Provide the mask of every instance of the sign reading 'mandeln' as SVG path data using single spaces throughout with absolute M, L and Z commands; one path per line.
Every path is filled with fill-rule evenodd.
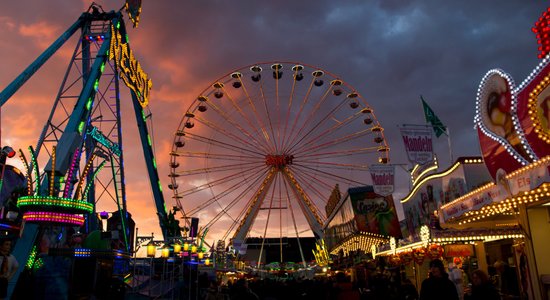
M 433 160 L 432 132 L 432 128 L 423 126 L 421 127 L 401 127 L 400 129 L 409 161 L 414 164 L 424 165 L 424 164 Z
M 375 193 L 381 196 L 386 196 L 391 195 L 394 191 L 394 179 L 395 167 L 394 165 L 380 164 L 374 164 L 369 166 L 369 170 L 373 183 L 373 188 Z

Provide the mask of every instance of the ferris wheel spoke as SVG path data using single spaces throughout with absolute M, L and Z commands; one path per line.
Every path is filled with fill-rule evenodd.
M 293 102 L 297 80 L 298 72 L 302 70 L 304 66 L 295 65 L 293 68 L 294 73 L 293 74 L 293 80 L 288 102 L 286 115 L 284 125 L 283 135 L 282 136 L 280 148 L 284 149 L 285 142 L 287 134 L 288 125 L 289 119 L 290 121 L 291 110 Z
M 237 122 L 226 113 L 223 109 L 219 107 L 215 104 L 208 100 L 207 105 L 210 107 L 221 117 L 227 122 L 236 128 L 238 128 L 240 133 L 245 135 L 247 138 L 254 142 L 257 146 L 265 151 L 270 148 L 269 147 L 269 143 L 267 141 L 263 142 L 259 140 L 252 134 L 247 130 L 238 122 Z M 252 129 L 254 128 L 253 126 Z
M 344 163 L 324 162 L 314 161 L 310 161 L 312 162 L 300 162 L 295 164 L 295 165 L 300 166 L 308 166 L 312 167 L 314 166 L 318 168 L 332 170 L 330 169 L 339 170 L 362 171 L 368 171 L 368 166 L 364 165 L 359 165 L 352 163 L 347 163 L 349 164 Z
M 325 171 L 308 166 L 302 165 L 299 166 L 308 170 L 313 173 L 318 174 L 327 178 L 332 179 L 339 179 L 346 183 L 360 185 L 366 185 L 366 183 L 358 181 L 355 180 L 350 178 L 335 174 L 332 172 Z
M 273 64 L 272 67 L 275 73 L 277 78 L 275 80 L 275 84 L 276 112 L 276 124 L 279 124 L 280 121 L 281 123 L 280 108 L 279 89 L 280 73 L 281 75 L 280 70 L 282 66 L 279 64 Z M 281 136 L 280 127 L 279 125 L 276 126 L 277 135 L 276 137 L 274 136 L 275 151 L 277 152 L 279 151 L 279 147 L 278 147 L 280 140 Z M 274 127 L 270 124 L 272 128 Z
M 211 146 L 214 145 L 223 149 L 229 150 L 235 152 L 245 152 L 250 154 L 264 156 L 263 154 L 257 151 L 257 149 L 251 150 L 251 149 L 238 146 L 232 143 L 229 143 L 218 140 L 213 139 L 198 135 L 189 133 L 188 132 L 186 136 L 190 139 L 192 139 Z
M 313 146 L 306 149 L 302 149 L 301 154 L 303 155 L 307 155 L 336 145 L 340 145 L 343 143 L 358 139 L 364 136 L 372 134 L 372 130 L 368 129 L 365 129 L 357 132 L 351 133 L 345 136 L 325 142 L 325 143 Z
M 309 184 L 319 187 L 314 189 L 314 191 L 319 198 L 320 199 L 324 199 L 326 198 L 326 194 L 319 190 L 321 189 L 321 188 L 327 191 L 331 191 L 334 187 L 335 183 L 331 183 L 327 182 L 325 177 L 321 178 L 320 178 L 314 174 L 312 174 L 309 172 L 302 172 L 298 170 L 295 170 L 295 174 L 298 179 Z
M 343 106 L 343 101 L 339 102 L 341 103 L 335 107 L 319 121 L 313 126 L 310 125 L 315 124 L 314 119 L 322 104 L 326 101 L 327 97 L 332 89 L 332 83 L 325 91 L 318 101 L 316 103 L 313 109 L 311 110 L 300 128 L 289 143 L 287 151 L 291 151 L 297 143 L 298 144 L 310 134 L 314 130 L 321 124 L 326 120 L 330 118 L 330 116 L 336 112 L 339 108 Z M 305 129 L 310 126 L 308 133 L 302 134 Z
M 297 152 L 301 151 L 305 148 L 312 145 L 314 143 L 318 142 L 321 138 L 326 138 L 339 132 L 339 130 L 343 130 L 347 126 L 353 121 L 357 119 L 361 115 L 358 113 L 352 115 L 341 121 L 336 120 L 334 117 L 327 118 L 335 121 L 333 125 L 324 131 L 310 138 L 306 141 L 302 143 L 303 139 L 297 143 L 293 146 L 292 151 Z M 320 122 L 318 125 L 322 124 Z
M 240 161 L 251 162 L 262 163 L 266 160 L 263 158 L 259 158 L 256 156 L 234 155 L 230 154 L 215 153 L 201 152 L 181 151 L 177 151 L 170 154 L 180 157 L 193 158 L 198 158 L 216 160 L 225 160 Z
M 234 181 L 240 179 L 238 182 L 240 184 L 246 183 L 250 178 L 262 172 L 263 170 L 254 165 L 251 168 L 243 170 L 238 170 L 238 172 L 228 174 L 228 175 L 218 179 L 210 181 L 207 183 L 179 192 L 178 196 L 184 197 L 203 191 L 212 187 L 213 186 L 217 186 Z M 242 174 L 249 174 L 249 172 L 253 172 L 247 176 L 242 176 Z
M 271 132 L 271 136 L 273 140 L 270 144 L 273 146 L 271 150 L 275 152 L 277 152 L 277 145 L 275 141 L 275 135 L 273 127 L 273 123 L 271 115 L 270 110 L 267 105 L 268 105 L 263 86 L 263 81 L 259 81 L 260 90 L 261 96 L 261 98 L 267 118 L 267 125 L 268 125 Z M 269 136 L 268 139 L 269 141 Z
M 245 83 L 242 79 L 243 78 L 239 77 L 239 80 L 242 86 L 243 91 L 246 97 L 247 102 L 252 110 L 257 123 L 258 125 L 259 123 L 259 128 L 261 131 L 266 145 L 273 146 L 271 142 L 270 141 L 269 135 L 266 129 L 266 126 L 263 121 L 258 111 L 258 109 L 252 100 Z M 267 153 L 268 152 L 273 151 L 273 147 L 268 147 L 265 149 Z
M 301 155 L 297 158 L 295 157 L 294 161 L 304 162 L 311 161 L 307 159 L 324 159 L 322 160 L 333 158 L 331 159 L 351 157 L 368 154 L 369 153 L 373 153 L 378 152 L 379 147 L 377 146 L 375 147 L 369 147 L 359 148 L 347 150 L 342 150 L 338 149 L 334 151 L 328 152 L 323 152 L 315 153 L 315 152 L 305 155 Z
M 306 172 L 301 172 L 295 171 L 294 174 L 298 183 L 307 188 L 308 191 L 311 190 L 311 194 L 315 194 L 316 198 L 320 200 L 322 204 L 326 205 L 327 199 L 328 201 L 327 194 L 331 191 L 333 187 L 327 182 Z M 322 215 L 322 211 L 316 203 L 315 201 L 312 203 L 319 213 Z M 325 192 L 321 191 L 322 188 L 324 188 Z M 313 195 L 309 195 L 310 198 Z
M 201 210 L 206 208 L 215 203 L 219 204 L 219 200 L 226 196 L 230 195 L 234 191 L 243 186 L 243 182 L 244 183 L 251 180 L 246 178 L 223 190 L 218 194 L 202 203 L 198 206 L 194 208 L 189 211 L 190 214 L 194 214 Z M 231 201 L 227 207 L 221 207 L 224 211 L 231 208 L 242 197 L 246 194 L 247 190 L 245 189 L 241 194 Z M 251 182 L 256 182 L 262 178 L 263 178 L 262 174 L 258 174 Z
M 227 89 L 223 88 L 226 94 L 235 110 L 237 110 L 242 117 L 247 122 L 251 129 L 255 129 L 259 126 L 254 125 L 250 119 L 243 111 L 240 107 L 226 90 Z M 265 131 L 261 122 L 256 123 L 261 126 L 259 127 L 261 128 L 264 135 L 264 140 L 265 138 Z M 270 145 L 269 141 L 267 138 L 263 144 L 264 145 Z M 258 120 L 259 119 L 255 120 L 258 121 Z
M 248 139 L 244 138 L 243 140 L 243 138 L 232 133 L 222 126 L 218 126 L 218 125 L 205 119 L 199 118 L 196 117 L 195 119 L 203 124 L 208 127 L 225 135 L 234 139 L 234 141 L 238 141 L 244 145 L 247 145 L 251 147 L 249 148 L 255 149 L 259 146 L 263 146 L 258 141 L 245 131 L 243 131 L 243 135 L 244 133 Z M 256 145 L 253 144 L 249 141 L 253 141 L 256 142 Z
M 231 137 L 236 140 L 240 142 L 244 145 L 247 145 L 255 149 L 259 145 L 254 145 L 248 141 L 250 140 L 248 139 L 244 139 L 234 134 L 227 130 L 223 127 L 217 125 L 212 122 L 210 122 L 207 120 L 200 118 L 196 118 L 194 119 L 209 127 L 225 135 L 226 136 Z
M 292 138 L 295 134 L 296 126 L 298 126 L 298 121 L 303 113 L 304 109 L 308 102 L 310 97 L 313 86 L 314 86 L 315 78 L 312 78 L 310 82 L 307 90 L 300 103 L 300 106 L 297 114 L 293 119 L 292 125 L 290 131 L 288 135 L 288 139 L 283 139 L 283 153 L 288 148 L 287 144 L 291 143 L 289 141 L 294 139 Z
M 238 163 L 236 164 L 230 164 L 212 167 L 211 167 L 192 169 L 181 171 L 175 172 L 179 176 L 186 176 L 216 172 L 227 171 L 238 170 L 242 170 L 243 167 L 250 166 L 257 166 L 257 163 Z

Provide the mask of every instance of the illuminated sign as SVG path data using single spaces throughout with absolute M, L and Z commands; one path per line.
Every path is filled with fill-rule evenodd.
M 120 157 L 122 153 L 120 148 L 118 144 L 113 142 L 106 137 L 95 127 L 94 127 L 86 133 L 89 135 L 95 140 L 110 150 L 116 155 Z
M 129 17 L 132 22 L 134 27 L 137 27 L 139 23 L 139 18 L 141 11 L 141 0 L 126 0 L 125 7 Z
M 136 94 L 141 106 L 145 108 L 148 104 L 150 91 L 152 87 L 152 81 L 142 69 L 140 63 L 135 58 L 127 42 L 123 42 L 122 36 L 118 30 L 111 24 L 111 40 L 109 54 L 109 59 L 114 60 L 116 65 L 120 71 L 120 76 L 126 85 Z

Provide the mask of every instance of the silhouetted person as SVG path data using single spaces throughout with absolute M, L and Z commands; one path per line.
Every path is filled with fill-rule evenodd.
M 417 300 L 418 298 L 418 293 L 416 288 L 409 278 L 406 278 L 402 279 L 401 284 L 399 290 L 399 299 L 402 300 Z
M 231 299 L 238 300 L 259 300 L 259 299 L 258 295 L 253 292 L 249 289 L 247 281 L 245 279 L 241 278 L 233 285 L 233 292 L 231 296 Z
M 503 296 L 519 296 L 519 285 L 517 277 L 516 272 L 503 261 L 498 261 L 494 263 L 495 272 L 498 277 L 498 283 L 497 287 Z
M 499 300 L 501 299 L 500 295 L 495 287 L 490 280 L 488 275 L 483 271 L 478 269 L 473 272 L 471 277 L 472 279 L 472 285 L 471 290 L 472 291 L 468 290 L 465 299 L 470 300 Z
M 458 300 L 458 294 L 454 284 L 448 277 L 449 277 L 445 270 L 442 260 L 436 259 L 431 261 L 429 265 L 430 267 L 429 277 L 422 282 L 420 293 L 420 300 Z

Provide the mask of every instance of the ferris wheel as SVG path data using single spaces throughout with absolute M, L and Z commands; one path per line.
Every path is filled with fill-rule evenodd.
M 294 62 L 276 62 L 250 65 L 231 72 L 212 82 L 192 103 L 184 113 L 174 137 L 171 154 L 170 188 L 177 204 L 186 217 L 198 217 L 203 231 L 208 229 L 208 240 L 229 240 L 234 245 L 240 245 L 249 237 L 322 237 L 322 226 L 326 219 L 325 206 L 335 188 L 345 191 L 350 187 L 362 186 L 370 183 L 369 164 L 389 162 L 389 150 L 383 132 L 372 108 L 354 88 L 335 75 L 316 67 Z

